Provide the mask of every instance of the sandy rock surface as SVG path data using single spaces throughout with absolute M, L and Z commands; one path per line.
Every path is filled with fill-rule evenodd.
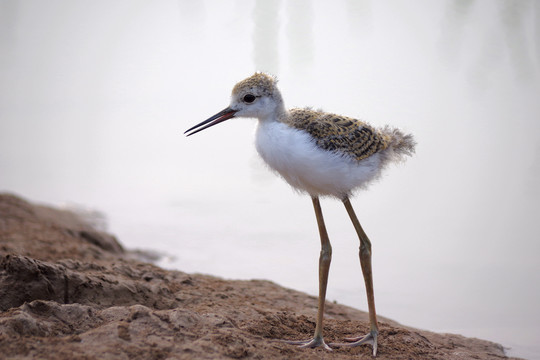
M 322 349 L 304 349 L 278 342 L 273 339 L 307 339 L 314 333 L 317 298 L 263 280 L 241 281 L 228 281 L 216 277 L 165 270 L 135 259 L 134 254 L 126 251 L 112 235 L 100 232 L 72 213 L 33 204 L 9 194 L 0 194 L 0 358 L 13 359 L 329 359 L 371 359 L 371 346 L 366 346 L 329 352 Z M 410 328 L 381 317 L 378 359 L 507 359 L 501 346 L 492 342 L 455 335 L 434 333 Z M 366 333 L 369 327 L 366 313 L 342 305 L 328 303 L 325 319 L 325 337 L 328 342 L 340 341 L 344 338 Z

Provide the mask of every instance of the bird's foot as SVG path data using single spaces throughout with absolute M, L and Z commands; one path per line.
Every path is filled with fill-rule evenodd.
M 374 330 L 364 336 L 352 338 L 345 338 L 346 343 L 331 343 L 330 346 L 335 347 L 355 347 L 364 344 L 371 344 L 373 348 L 373 356 L 375 357 L 377 353 L 377 341 L 378 331 Z
M 322 347 L 328 351 L 332 351 L 332 349 L 325 343 L 323 338 L 321 337 L 315 337 L 309 340 L 300 341 L 290 340 L 280 340 L 278 341 L 283 342 L 292 345 L 296 345 L 302 348 L 309 348 Z

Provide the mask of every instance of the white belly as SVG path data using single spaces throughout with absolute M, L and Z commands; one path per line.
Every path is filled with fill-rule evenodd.
M 307 132 L 295 129 L 276 121 L 260 121 L 256 134 L 256 147 L 259 154 L 268 165 L 279 174 L 292 186 L 299 191 L 306 192 L 312 196 L 334 196 L 340 198 L 350 194 L 354 189 L 364 186 L 379 175 L 380 161 L 380 154 L 375 154 L 359 162 L 348 156 L 324 150 L 316 146 Z

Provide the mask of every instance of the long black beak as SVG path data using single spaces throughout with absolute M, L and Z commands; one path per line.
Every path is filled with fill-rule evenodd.
M 190 136 L 198 132 L 208 128 L 217 124 L 224 121 L 234 117 L 234 116 L 237 111 L 232 109 L 228 107 L 206 120 L 200 123 L 185 131 L 186 136 Z

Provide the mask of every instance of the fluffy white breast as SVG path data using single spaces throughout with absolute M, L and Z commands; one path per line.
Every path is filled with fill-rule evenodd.
M 265 120 L 259 122 L 256 134 L 256 147 L 259 154 L 268 165 L 285 179 L 291 186 L 300 191 L 306 192 L 313 196 L 323 196 L 328 195 L 340 198 L 350 194 L 354 189 L 364 186 L 379 175 L 380 155 L 376 154 L 359 162 L 347 156 L 324 150 L 316 146 L 307 132 L 292 128 L 281 122 Z

